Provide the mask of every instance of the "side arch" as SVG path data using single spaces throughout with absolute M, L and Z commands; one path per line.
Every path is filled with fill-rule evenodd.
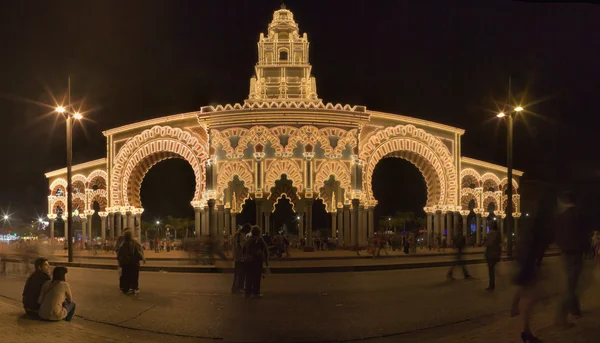
M 458 204 L 458 187 L 457 172 L 451 155 L 447 148 L 439 139 L 428 133 L 411 125 L 400 125 L 393 127 L 389 127 L 372 135 L 361 149 L 361 158 L 364 162 L 363 171 L 363 191 L 369 201 L 375 201 L 372 190 L 372 175 L 376 165 L 382 159 L 388 157 L 399 157 L 407 160 L 415 165 L 420 170 L 424 177 L 427 185 L 427 207 L 435 206 L 454 209 Z
M 494 191 L 498 191 L 501 181 L 497 175 L 490 173 L 486 173 L 481 176 L 481 182 L 484 192 L 492 191 L 492 187 Z
M 141 207 L 139 192 L 142 180 L 149 169 L 155 164 L 165 159 L 172 158 L 182 158 L 189 162 L 195 174 L 196 186 L 193 201 L 199 201 L 204 187 L 204 168 L 203 163 L 207 158 L 207 146 L 189 132 L 176 128 L 156 126 L 150 129 L 146 130 L 132 138 L 118 152 L 113 166 L 111 178 L 111 206 L 134 206 Z

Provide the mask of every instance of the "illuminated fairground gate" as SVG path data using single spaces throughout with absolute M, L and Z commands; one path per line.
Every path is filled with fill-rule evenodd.
M 188 161 L 195 173 L 196 187 L 192 204 L 195 211 L 195 233 L 223 238 L 234 232 L 238 215 L 247 199 L 255 199 L 257 223 L 269 231 L 270 216 L 281 196 L 289 199 L 298 218 L 299 237 L 312 238 L 312 203 L 320 198 L 331 215 L 331 237 L 337 238 L 342 246 L 363 246 L 375 231 L 374 207 L 378 204 L 372 192 L 373 171 L 378 162 L 385 158 L 403 158 L 420 169 L 427 186 L 427 240 L 446 233 L 450 241 L 460 225 L 465 233 L 475 227 L 476 242 L 480 242 L 484 234 L 485 220 L 494 216 L 501 222 L 506 206 L 506 168 L 461 156 L 461 140 L 464 130 L 419 119 L 369 110 L 365 107 L 325 103 L 318 98 L 309 60 L 309 44 L 306 33 L 301 35 L 290 11 L 283 8 L 276 11 L 265 35 L 260 35 L 255 76 L 251 78 L 249 98 L 242 104 L 207 106 L 198 111 L 149 120 L 106 131 L 107 147 L 106 158 L 75 166 L 73 183 L 75 207 L 87 219 L 94 213 L 93 202 L 101 203 L 99 214 L 102 218 L 101 237 L 120 235 L 121 228 L 130 227 L 137 234 L 143 209 L 140 197 L 140 187 L 144 176 L 153 165 L 165 159 L 178 158 Z M 59 208 L 65 208 L 65 169 L 46 174 L 50 185 L 48 208 L 52 229 Z M 514 217 L 519 217 L 518 177 L 523 174 L 517 171 L 513 189 Z M 92 225 L 88 224 L 88 237 L 92 236 Z

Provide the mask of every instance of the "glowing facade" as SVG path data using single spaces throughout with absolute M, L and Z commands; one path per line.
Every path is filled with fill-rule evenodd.
M 461 156 L 461 140 L 464 130 L 415 118 L 369 110 L 365 107 L 325 103 L 317 97 L 315 78 L 311 74 L 307 33 L 300 35 L 291 11 L 283 8 L 274 12 L 267 35 L 261 34 L 258 44 L 258 61 L 250 85 L 249 97 L 243 104 L 206 106 L 197 111 L 144 121 L 105 131 L 107 142 L 107 158 L 75 166 L 73 180 L 74 206 L 88 222 L 88 238 L 91 234 L 92 203 L 99 202 L 103 239 L 107 228 L 110 236 L 118 235 L 123 227 L 136 227 L 143 210 L 140 198 L 140 187 L 144 176 L 153 165 L 165 159 L 178 158 L 188 161 L 195 173 L 196 187 L 192 203 L 196 214 L 196 231 L 198 235 L 230 235 L 235 228 L 237 215 L 248 198 L 256 199 L 258 224 L 269 230 L 270 216 L 277 201 L 284 196 L 291 200 L 294 210 L 301 217 L 299 235 L 312 238 L 312 202 L 321 198 L 332 217 L 331 235 L 344 245 L 364 245 L 375 230 L 374 208 L 377 203 L 372 191 L 372 177 L 375 166 L 383 158 L 402 158 L 414 164 L 423 174 L 427 187 L 426 213 L 429 239 L 446 231 L 452 236 L 459 222 L 467 229 L 467 215 L 474 212 L 478 223 L 492 211 L 502 218 L 506 205 L 506 168 Z M 65 209 L 66 173 L 65 169 L 45 174 L 49 181 L 48 213 L 52 224 L 60 207 Z M 519 217 L 518 177 L 523 173 L 515 171 L 514 193 L 515 217 Z M 478 229 L 477 241 L 483 236 Z

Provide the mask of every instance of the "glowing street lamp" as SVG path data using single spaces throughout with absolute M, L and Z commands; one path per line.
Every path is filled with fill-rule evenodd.
M 4 215 L 3 218 L 3 220 L 6 220 L 4 221 L 9 220 L 10 216 L 9 218 L 9 215 Z
M 512 194 L 513 166 L 512 168 L 513 160 L 513 131 L 514 115 L 521 113 L 525 109 L 520 105 L 505 113 L 506 112 L 501 112 L 496 115 L 499 118 L 506 118 L 507 122 L 507 196 L 506 219 L 505 221 L 506 225 L 506 232 L 510 238 L 513 234 L 513 209 Z M 507 243 L 507 253 L 508 257 L 512 257 L 513 253 L 513 240 L 509 239 Z M 511 98 L 510 81 L 509 79 L 508 103 L 511 104 Z
M 67 192 L 67 236 L 68 258 L 68 262 L 73 262 L 73 215 L 72 192 L 71 186 L 72 184 L 72 131 L 73 119 L 79 120 L 83 119 L 81 113 L 73 111 L 70 95 L 70 76 L 68 79 L 68 96 L 67 100 L 68 102 L 66 106 L 61 105 L 56 107 L 55 110 L 59 114 L 64 116 L 66 121 L 66 143 L 67 165 L 67 183 L 68 187 Z

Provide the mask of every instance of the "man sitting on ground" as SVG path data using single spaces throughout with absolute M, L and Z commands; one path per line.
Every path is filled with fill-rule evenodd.
M 27 315 L 32 318 L 38 318 L 37 314 L 40 306 L 38 300 L 43 284 L 51 279 L 49 274 L 50 270 L 50 267 L 47 259 L 40 257 L 34 261 L 35 270 L 27 280 L 25 284 L 22 296 L 22 302 Z

